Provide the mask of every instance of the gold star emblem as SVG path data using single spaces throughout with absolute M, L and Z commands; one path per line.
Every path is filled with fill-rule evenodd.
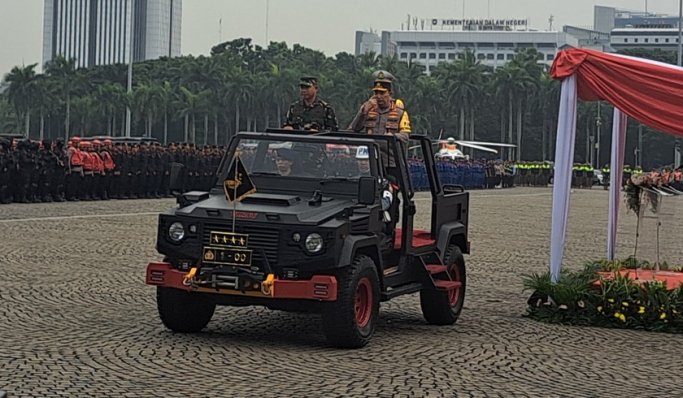
M 231 242 L 233 245 L 236 244 L 236 238 L 233 236 L 231 240 Z
M 222 239 L 223 243 L 226 244 L 228 243 L 228 239 L 225 235 Z
M 240 238 L 239 243 L 240 241 L 240 245 L 244 246 L 245 245 L 245 241 L 244 238 Z
M 383 78 L 385 77 L 383 72 L 379 72 L 378 77 L 382 79 Z
M 213 239 L 215 243 L 218 243 L 219 241 L 219 237 L 216 235 L 215 234 Z

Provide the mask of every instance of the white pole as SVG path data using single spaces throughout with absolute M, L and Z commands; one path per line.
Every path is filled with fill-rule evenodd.
M 683 49 L 683 0 L 679 0 L 679 17 L 678 26 L 679 30 L 678 39 L 678 60 L 677 64 L 679 67 L 682 66 Z M 674 167 L 677 168 L 681 166 L 681 153 L 675 148 L 679 145 L 675 145 L 674 152 L 675 150 L 674 156 L 675 155 Z M 680 140 L 676 137 L 676 144 L 679 144 Z
M 129 55 L 128 70 L 127 91 L 130 96 L 132 89 L 132 75 L 133 53 L 134 55 L 133 47 L 134 39 L 133 41 L 134 25 L 134 18 L 135 0 L 131 0 L 131 4 L 129 36 Z M 129 104 L 126 111 L 126 123 L 125 136 L 130 138 L 131 134 L 131 109 Z

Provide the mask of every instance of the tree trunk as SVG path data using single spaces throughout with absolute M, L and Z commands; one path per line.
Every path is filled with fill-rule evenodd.
M 42 108 L 41 107 L 40 118 L 40 140 L 42 141 L 44 138 L 44 124 L 45 126 L 44 117 L 44 113 Z
M 150 112 L 148 115 L 147 126 L 147 132 L 146 136 L 149 137 L 153 136 L 152 135 L 153 116 Z
M 278 102 L 277 109 L 277 123 L 279 123 L 275 126 L 278 128 L 282 126 L 281 111 L 281 106 Z
M 239 103 L 237 100 L 235 103 L 235 132 L 233 133 L 237 134 L 239 132 L 240 120 L 240 116 Z
M 459 136 L 460 140 L 464 140 L 465 122 L 465 110 L 464 106 L 461 106 L 460 111 L 460 132 Z
M 470 141 L 474 141 L 475 137 L 474 138 L 475 128 L 475 120 L 474 109 L 473 109 L 471 110 L 470 111 L 470 132 L 469 137 Z M 471 159 L 472 158 L 474 157 L 474 149 L 470 148 Z
M 504 109 L 501 109 L 500 120 L 500 141 L 501 143 L 505 143 L 505 113 Z
M 189 142 L 188 127 L 188 120 L 189 118 L 187 114 L 184 119 L 184 142 L 187 143 Z
M 125 111 L 122 115 L 121 132 L 121 137 L 124 137 L 125 135 L 125 124 L 126 116 Z
M 205 115 L 204 118 L 204 146 L 207 146 L 208 140 L 208 115 Z
M 195 117 L 193 114 L 191 117 L 190 135 L 190 139 L 192 143 L 196 144 L 196 122 Z
M 116 134 L 116 120 L 117 120 L 115 115 L 113 115 L 112 118 L 112 135 L 115 136 Z
M 508 128 L 508 143 L 512 144 L 513 140 L 513 99 L 512 95 L 510 95 L 509 100 L 509 118 L 508 123 L 509 121 Z M 509 148 L 508 153 L 508 160 L 513 160 L 512 153 L 513 155 L 513 148 Z M 516 149 L 519 150 L 519 148 Z
M 214 145 L 218 146 L 218 116 L 216 115 L 214 119 Z
M 26 110 L 25 119 L 25 135 L 27 139 L 29 138 L 30 130 L 30 113 L 29 109 Z
M 522 124 L 522 107 L 523 101 L 519 101 L 518 105 L 517 116 L 517 153 L 516 160 L 519 161 L 521 160 L 521 154 L 522 148 L 521 144 Z
M 542 160 L 545 161 L 547 160 L 546 141 L 547 120 L 547 116 L 545 111 L 543 114 L 542 127 Z
M 70 95 L 68 94 L 67 93 L 66 108 L 65 130 L 65 138 L 67 142 L 69 139 L 69 134 L 70 114 Z
M 164 115 L 164 134 L 163 139 L 164 145 L 167 145 L 168 143 L 168 112 L 165 112 Z

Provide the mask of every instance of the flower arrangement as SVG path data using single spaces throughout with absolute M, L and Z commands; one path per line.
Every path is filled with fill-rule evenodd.
M 573 325 L 636 329 L 674 333 L 683 333 L 683 287 L 667 289 L 666 283 L 655 281 L 637 281 L 623 276 L 616 271 L 610 280 L 599 277 L 597 272 L 646 267 L 650 264 L 631 257 L 623 261 L 593 261 L 586 263 L 583 270 L 579 272 L 563 271 L 557 284 L 552 284 L 549 273 L 524 275 L 524 288 L 534 292 L 528 302 L 528 307 L 524 316 L 543 322 Z M 593 283 L 600 278 L 600 289 L 593 288 Z

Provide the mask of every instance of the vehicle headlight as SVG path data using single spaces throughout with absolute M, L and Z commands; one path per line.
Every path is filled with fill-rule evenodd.
M 323 249 L 323 239 L 320 234 L 315 233 L 311 233 L 313 234 L 308 235 L 305 241 L 305 245 L 307 250 L 312 253 L 316 253 Z
M 170 237 L 173 241 L 177 242 L 183 239 L 185 234 L 184 228 L 181 222 L 176 222 L 170 225 L 168 232 Z

